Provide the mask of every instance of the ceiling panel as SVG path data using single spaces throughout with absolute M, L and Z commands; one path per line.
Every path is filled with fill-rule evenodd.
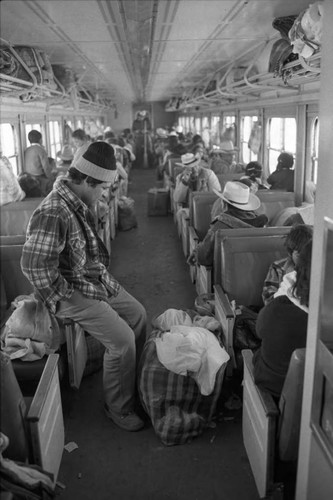
M 235 61 L 240 64 L 250 60 L 268 41 L 279 36 L 277 31 L 272 28 L 272 22 L 275 17 L 299 13 L 308 6 L 310 0 L 87 0 L 2 0 L 0 4 L 1 20 L 1 37 L 13 44 L 26 44 L 40 47 L 46 51 L 52 63 L 70 66 L 76 73 L 82 84 L 89 86 L 122 101 L 134 101 L 158 99 L 165 100 L 182 92 L 185 87 L 198 85 L 199 81 L 205 81 L 218 71 Z M 266 50 L 258 63 L 263 68 L 267 67 L 269 54 Z

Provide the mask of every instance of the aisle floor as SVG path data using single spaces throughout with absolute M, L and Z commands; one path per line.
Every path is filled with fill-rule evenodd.
M 226 414 L 223 410 L 223 401 L 219 401 L 218 420 L 215 428 L 206 429 L 204 433 L 189 444 L 169 447 L 164 446 L 156 435 L 148 419 L 143 430 L 136 433 L 128 433 L 117 428 L 103 413 L 102 376 L 101 371 L 83 379 L 79 392 L 63 389 L 63 399 L 65 422 L 65 443 L 75 442 L 78 447 L 72 453 L 65 450 L 58 480 L 64 487 L 59 491 L 61 500 L 239 500 L 256 500 L 258 496 L 242 440 L 241 412 Z M 156 185 L 156 173 L 152 170 L 133 170 L 128 194 L 135 200 L 138 228 L 125 232 L 118 232 L 116 238 L 112 243 L 111 271 L 124 287 L 146 306 L 149 324 L 152 317 L 171 307 L 179 309 L 194 308 L 195 292 L 172 217 L 147 217 L 147 190 Z

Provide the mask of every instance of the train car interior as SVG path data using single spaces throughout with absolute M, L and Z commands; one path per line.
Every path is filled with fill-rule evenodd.
M 0 500 L 43 499 L 80 500 L 327 500 L 333 498 L 333 173 L 332 156 L 333 132 L 333 0 L 0 0 L 0 241 L 1 327 Z

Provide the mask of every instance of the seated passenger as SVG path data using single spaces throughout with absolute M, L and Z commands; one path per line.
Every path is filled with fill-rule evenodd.
M 140 337 L 144 340 L 146 324 L 146 313 L 144 308 L 134 297 L 129 294 L 109 272 L 109 255 L 102 241 L 98 237 L 91 209 L 100 198 L 104 190 L 108 190 L 116 175 L 116 161 L 113 148 L 105 142 L 95 142 L 90 145 L 85 153 L 79 157 L 74 167 L 69 169 L 67 178 L 60 179 L 50 195 L 43 200 L 30 219 L 27 231 L 27 239 L 22 252 L 21 266 L 23 272 L 52 314 L 62 319 L 70 318 L 105 346 L 103 383 L 106 415 L 117 425 L 125 430 L 135 431 L 143 428 L 143 421 L 134 413 L 136 364 L 136 347 Z
M 260 387 L 270 392 L 274 397 L 279 398 L 281 393 L 292 353 L 297 348 L 306 347 L 310 280 L 312 241 L 309 241 L 301 250 L 296 266 L 296 270 L 286 275 L 273 301 L 263 308 L 259 313 L 256 325 L 257 334 L 262 340 L 261 346 L 255 353 L 253 359 L 255 383 Z
M 64 144 L 64 145 L 61 150 L 57 154 L 57 156 L 60 160 L 59 166 L 57 166 L 57 171 L 67 173 L 68 169 L 70 166 L 72 162 L 74 157 L 73 153 L 72 148 L 69 144 Z
M 290 192 L 294 192 L 294 170 L 291 169 L 294 163 L 293 155 L 286 152 L 282 152 L 278 157 L 278 161 L 276 169 L 267 179 L 267 183 L 270 184 L 270 189 Z
M 72 134 L 72 141 L 75 149 L 73 161 L 73 165 L 75 164 L 77 159 L 86 151 L 89 145 L 89 139 L 87 135 L 83 129 L 76 129 Z
M 236 151 L 233 144 L 232 140 L 226 140 L 221 142 L 219 149 L 212 151 L 212 157 L 209 166 L 215 174 L 220 175 L 231 173 L 239 173 L 243 172 L 243 165 L 236 163 Z
M 251 161 L 246 165 L 245 170 L 245 174 L 241 179 L 241 180 L 245 179 L 249 179 L 251 182 L 251 192 L 255 193 L 257 190 L 268 189 L 268 187 L 264 185 L 264 184 L 261 178 L 262 174 L 262 167 L 260 163 L 256 161 Z
M 212 208 L 211 215 L 212 220 L 208 231 L 203 241 L 198 244 L 195 255 L 190 256 L 189 262 L 192 263 L 196 261 L 201 265 L 210 266 L 213 264 L 214 247 L 215 234 L 217 230 L 222 229 L 264 227 L 268 221 L 266 214 L 258 215 L 254 212 L 260 207 L 261 203 L 258 197 L 250 192 L 250 188 L 241 182 L 233 181 L 226 182 L 223 193 L 215 191 L 219 198 L 215 202 Z
M 271 265 L 266 276 L 262 294 L 262 298 L 265 305 L 269 304 L 274 298 L 274 295 L 278 290 L 285 274 L 287 274 L 295 270 L 295 267 L 299 259 L 299 255 L 302 249 L 308 242 L 312 240 L 313 232 L 312 227 L 304 224 L 299 224 L 292 227 L 285 240 L 285 246 L 288 253 L 288 257 L 274 262 Z
M 47 153 L 42 143 L 42 134 L 36 130 L 31 130 L 28 135 L 28 139 L 31 145 L 25 150 L 24 157 L 24 171 L 38 181 L 42 197 L 45 196 L 52 190 L 52 187 L 55 177 L 53 170 L 55 166 L 55 163 L 53 159 L 48 157 Z
M 184 167 L 184 171 L 176 177 L 176 181 L 174 193 L 174 201 L 178 203 L 183 203 L 188 204 L 189 191 L 202 191 L 211 192 L 215 190 L 220 192 L 221 188 L 220 183 L 215 173 L 210 170 L 199 165 L 200 161 L 193 153 L 186 153 L 181 156 L 181 161 L 180 165 Z
M 200 167 L 208 168 L 208 164 L 207 160 L 206 151 L 204 146 L 202 143 L 198 143 L 193 147 L 191 152 L 199 159 L 199 163 Z

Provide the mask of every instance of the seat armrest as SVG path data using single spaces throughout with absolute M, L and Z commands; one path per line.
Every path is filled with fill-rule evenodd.
M 236 368 L 236 363 L 233 345 L 233 331 L 235 319 L 235 313 L 226 294 L 225 294 L 220 285 L 214 285 L 213 288 L 214 292 L 215 304 L 215 315 L 217 320 L 221 323 L 224 334 L 225 347 L 230 357 L 230 361 L 228 364 L 227 369 L 228 375 L 232 375 L 233 368 Z
M 276 417 L 280 414 L 277 406 L 271 394 L 264 390 L 263 390 L 255 384 L 254 378 L 253 363 L 253 353 L 250 349 L 242 350 L 242 354 L 244 365 L 244 373 L 248 373 L 250 383 L 255 387 L 256 392 L 257 392 L 263 407 L 266 415 Z
M 189 235 L 190 241 L 195 242 L 195 245 L 196 247 L 199 241 L 199 238 L 193 226 L 189 226 L 188 231 L 189 229 Z
M 275 473 L 276 441 L 276 433 L 278 416 L 279 414 L 277 406 L 270 394 L 260 389 L 254 382 L 253 367 L 253 354 L 251 350 L 242 350 L 244 371 L 243 386 L 242 432 L 244 444 L 256 484 L 260 498 L 267 498 L 267 495 L 271 493 L 274 486 Z
M 52 381 L 54 375 L 57 370 L 59 355 L 57 354 L 50 354 L 48 357 L 42 374 L 35 394 L 27 415 L 27 420 L 34 422 L 39 420 L 44 408 L 45 399 L 50 389 L 50 385 Z
M 198 295 L 205 293 L 211 293 L 212 291 L 212 276 L 213 272 L 212 271 L 213 267 L 211 266 L 207 266 L 197 265 L 196 291 Z
M 66 340 L 67 345 L 68 367 L 70 386 L 74 389 L 79 389 L 83 375 L 87 360 L 87 347 L 85 337 L 85 333 L 81 326 L 70 319 L 65 319 L 64 321 Z
M 65 434 L 59 380 L 57 367 L 59 355 L 55 354 L 49 355 L 32 402 L 26 417 L 29 427 L 33 459 L 34 463 L 40 466 L 45 470 L 53 474 L 54 482 L 56 481 L 63 453 Z

